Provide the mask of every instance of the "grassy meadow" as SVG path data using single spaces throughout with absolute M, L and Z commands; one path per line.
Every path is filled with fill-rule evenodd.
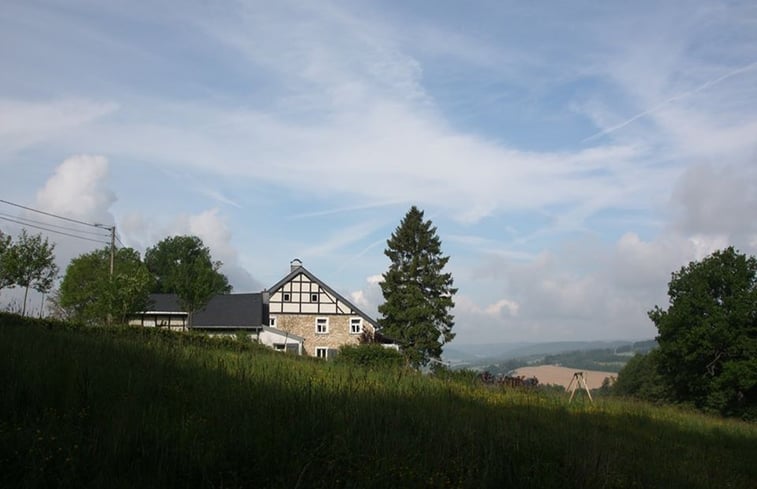
M 84 328 L 0 315 L 0 487 L 217 488 L 251 487 L 278 488 L 400 487 L 667 488 L 757 488 L 757 425 L 610 398 L 593 405 L 582 399 L 569 405 L 565 397 L 537 391 L 513 391 L 433 378 L 403 369 L 375 371 L 277 353 L 253 344 L 138 328 Z

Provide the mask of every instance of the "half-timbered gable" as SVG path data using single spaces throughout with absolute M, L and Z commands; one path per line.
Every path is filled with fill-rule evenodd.
M 359 344 L 364 332 L 371 334 L 375 333 L 377 326 L 376 322 L 341 295 L 336 292 L 306 269 L 298 259 L 291 262 L 290 273 L 269 289 L 269 325 L 305 338 L 303 351 L 308 355 L 326 358 L 333 356 L 339 347 L 346 344 Z

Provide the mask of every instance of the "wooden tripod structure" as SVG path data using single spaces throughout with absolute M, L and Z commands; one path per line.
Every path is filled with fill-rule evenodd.
M 569 403 L 571 402 L 577 390 L 583 388 L 586 392 L 592 404 L 593 404 L 593 400 L 589 389 L 586 383 L 583 372 L 575 372 L 566 390 L 571 393 L 569 399 Z

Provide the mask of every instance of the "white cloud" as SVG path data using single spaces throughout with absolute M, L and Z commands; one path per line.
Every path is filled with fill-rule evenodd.
M 108 160 L 104 156 L 96 155 L 78 155 L 66 158 L 56 169 L 54 175 L 49 178 L 43 188 L 37 192 L 36 202 L 38 207 L 43 210 L 74 218 L 106 224 L 111 224 L 113 219 L 109 212 L 109 208 L 116 200 L 114 193 L 107 188 L 108 170 Z
M 373 305 L 368 302 L 365 294 L 362 290 L 358 290 L 350 293 L 350 297 L 354 304 L 362 308 L 367 308 Z
M 493 303 L 483 306 L 478 305 L 472 298 L 465 296 L 455 296 L 456 307 L 456 311 L 462 311 L 468 313 L 479 315 L 489 316 L 493 318 L 513 317 L 517 316 L 521 305 L 514 301 L 507 299 L 500 299 Z
M 92 123 L 117 110 L 119 105 L 111 102 L 101 102 L 83 99 L 62 99 L 46 102 L 23 101 L 8 99 L 0 99 L 0 152 L 10 154 L 40 143 L 46 143 L 52 140 L 60 140 L 67 136 L 69 132 L 87 127 Z
M 698 165 L 687 168 L 673 191 L 673 202 L 677 207 L 676 224 L 683 233 L 711 234 L 726 235 L 737 241 L 746 241 L 746 236 L 757 231 L 757 223 L 754 218 L 757 213 L 757 167 L 753 164 L 745 167 L 736 163 L 722 166 L 706 165 Z
M 370 284 L 373 285 L 377 285 L 383 282 L 383 275 L 381 274 L 375 274 L 377 275 L 372 275 L 368 277 L 367 277 L 366 281 Z
M 226 275 L 234 288 L 234 292 L 256 292 L 262 289 L 262 285 L 245 269 L 239 263 L 238 250 L 232 242 L 232 232 L 228 225 L 226 218 L 221 215 L 219 210 L 214 208 L 196 214 L 180 216 L 170 225 L 170 235 L 180 235 L 187 234 L 199 237 L 210 250 L 213 260 L 220 260 L 223 264 L 220 271 Z
M 236 290 L 242 292 L 257 291 L 262 288 L 257 280 L 239 264 L 238 252 L 228 223 L 218 209 L 214 208 L 194 214 L 176 216 L 167 226 L 163 225 L 153 216 L 145 216 L 138 212 L 127 213 L 117 224 L 119 234 L 126 245 L 132 246 L 142 251 L 171 235 L 191 234 L 200 237 L 209 248 L 214 259 L 224 262 L 221 271 L 226 274 Z M 109 163 L 105 157 L 94 155 L 77 155 L 66 159 L 58 167 L 37 194 L 35 207 L 60 215 L 84 221 L 110 224 L 114 222 L 110 209 L 117 197 L 109 187 Z M 51 238 L 57 243 L 56 254 L 60 265 L 63 270 L 70 259 L 80 254 L 91 250 L 95 244 L 64 238 L 52 234 Z

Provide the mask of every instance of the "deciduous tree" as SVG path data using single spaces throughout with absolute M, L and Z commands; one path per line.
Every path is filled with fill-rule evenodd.
M 58 268 L 55 263 L 54 244 L 49 242 L 47 238 L 42 238 L 41 234 L 30 235 L 23 229 L 19 236 L 12 242 L 5 240 L 2 245 L 4 249 L 0 256 L 1 263 L 0 270 L 4 275 L 3 284 L 24 287 L 24 300 L 22 308 L 22 315 L 25 315 L 29 289 L 31 288 L 41 293 L 46 293 L 50 290 L 58 272 Z
M 13 285 L 13 281 L 9 273 L 5 269 L 5 262 L 4 258 L 5 253 L 9 250 L 12 244 L 12 240 L 9 235 L 5 234 L 0 231 L 0 289 L 2 289 Z
M 67 316 L 73 319 L 87 323 L 99 323 L 111 318 L 119 322 L 125 322 L 130 314 L 144 310 L 147 306 L 149 295 L 152 285 L 152 277 L 135 249 L 125 248 L 117 250 L 114 259 L 114 274 L 110 276 L 110 248 L 105 248 L 75 257 L 69 265 L 54 301 L 56 305 L 65 311 Z
M 455 336 L 452 330 L 454 319 L 450 311 L 454 305 L 453 296 L 458 289 L 453 288 L 452 274 L 442 271 L 450 258 L 442 255 L 441 242 L 431 221 L 424 221 L 424 212 L 413 206 L 407 213 L 388 241 L 385 254 L 391 261 L 389 268 L 383 275 L 381 286 L 385 302 L 379 306 L 381 333 L 397 341 L 408 361 L 415 366 L 426 365 L 432 359 L 440 359 L 444 343 L 452 340 Z
M 731 247 L 718 251 L 698 262 L 692 262 L 673 274 L 669 286 L 669 309 L 655 308 L 648 314 L 659 330 L 659 368 L 677 401 L 692 403 L 701 408 L 715 410 L 727 415 L 739 415 L 757 419 L 757 259 L 739 253 Z
M 192 314 L 206 305 L 214 295 L 222 293 L 229 293 L 232 289 L 225 275 L 218 271 L 222 263 L 218 261 L 213 261 L 208 247 L 204 246 L 202 240 L 195 236 L 174 236 L 165 239 L 146 251 L 145 262 L 150 272 L 155 279 L 153 292 L 160 293 L 173 293 L 177 294 L 181 307 L 188 313 L 189 325 L 191 327 Z

